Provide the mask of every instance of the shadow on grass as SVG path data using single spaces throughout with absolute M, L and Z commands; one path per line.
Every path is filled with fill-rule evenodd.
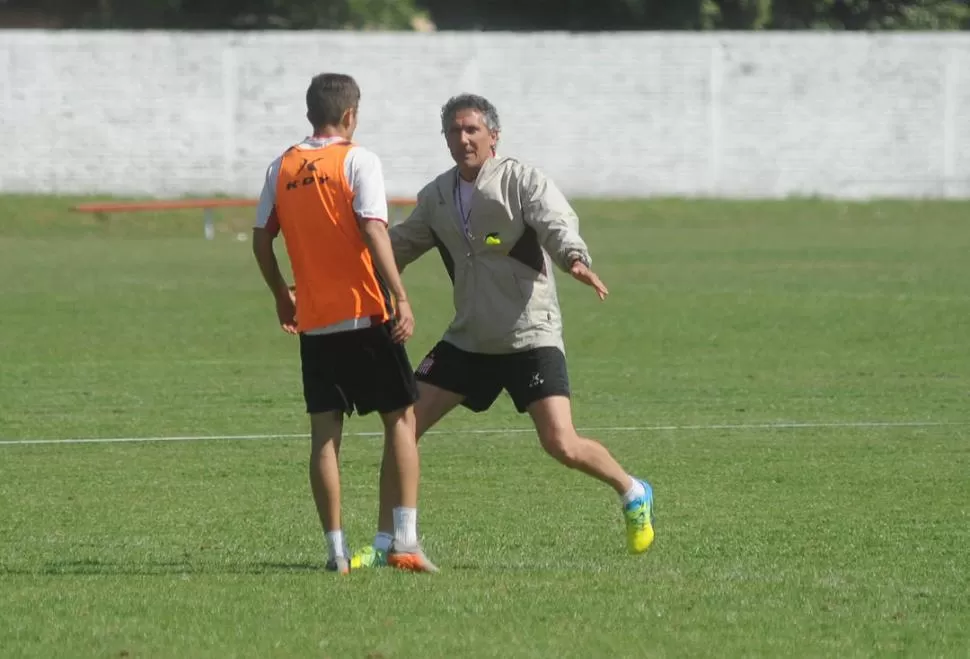
M 33 566 L 0 566 L 0 577 L 7 575 L 36 576 L 62 576 L 109 575 L 132 576 L 196 575 L 245 575 L 325 573 L 324 562 L 287 562 L 257 561 L 231 563 L 172 561 L 114 562 L 92 559 L 72 561 L 55 561 Z M 511 563 L 463 561 L 442 567 L 442 571 L 455 574 L 496 573 L 561 573 L 609 573 L 622 567 L 584 563 L 541 562 L 533 564 L 517 562 Z M 369 569 L 365 572 L 375 572 Z
M 0 566 L 0 575 L 68 576 L 89 575 L 109 575 L 142 576 L 162 575 L 267 574 L 277 573 L 284 574 L 324 572 L 324 564 L 320 562 L 269 562 L 259 561 L 235 563 L 199 563 L 180 561 L 113 562 L 93 559 L 73 561 L 54 561 L 35 566 Z

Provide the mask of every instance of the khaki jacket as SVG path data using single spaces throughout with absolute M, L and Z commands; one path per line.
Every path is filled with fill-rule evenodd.
M 437 248 L 454 285 L 454 304 L 456 315 L 442 338 L 465 351 L 490 354 L 503 354 L 551 345 L 564 351 L 561 314 L 553 272 L 553 265 L 566 272 L 577 257 L 589 260 L 588 248 L 578 232 L 578 218 L 561 191 L 538 170 L 506 156 L 488 159 L 478 175 L 468 217 L 469 232 L 467 236 L 455 200 L 457 167 L 444 172 L 419 192 L 415 209 L 406 220 L 391 227 L 390 234 L 397 265 L 401 270 L 432 248 Z

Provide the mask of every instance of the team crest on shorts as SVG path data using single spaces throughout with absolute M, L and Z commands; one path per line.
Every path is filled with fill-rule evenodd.
M 429 355 L 420 363 L 416 370 L 416 373 L 422 375 L 428 375 L 433 365 L 434 361 L 434 357 Z

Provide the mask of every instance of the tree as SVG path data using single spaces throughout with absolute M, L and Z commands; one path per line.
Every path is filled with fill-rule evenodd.
M 443 29 L 612 31 L 625 30 L 754 30 L 767 29 L 902 30 L 923 29 L 940 30 L 970 27 L 970 7 L 966 0 L 557 0 L 320 0 L 0 0 L 0 10 L 28 12 L 57 18 L 56 25 L 73 28 L 248 29 L 411 29 L 428 13 L 436 25 Z
M 894 30 L 951 30 L 966 27 L 970 17 L 970 9 L 965 2 L 953 0 L 773 0 L 773 18 L 772 27 L 778 29 Z
M 740 30 L 777 29 L 801 30 L 808 29 L 863 30 L 902 29 L 958 29 L 970 23 L 970 6 L 960 0 L 561 0 L 553 5 L 547 0 L 465 0 L 459 3 L 452 0 L 418 0 L 430 13 L 435 23 L 445 29 L 558 30 L 589 31 L 616 30 L 691 30 L 714 29 Z
M 747 30 L 760 30 L 770 26 L 773 13 L 772 0 L 708 0 L 703 12 L 704 27 L 708 29 Z
M 412 0 L 140 0 L 136 2 L 129 0 L 7 0 L 3 5 L 10 9 L 29 9 L 60 17 L 62 26 L 71 28 L 158 29 L 310 29 L 365 29 L 370 28 L 411 29 L 411 21 L 423 15 Z
M 564 0 L 552 3 L 547 0 L 468 0 L 458 3 L 453 0 L 419 0 L 421 6 L 428 10 L 435 24 L 442 29 L 529 30 L 555 30 L 586 31 L 668 29 L 679 30 L 702 29 L 701 13 L 706 0 Z

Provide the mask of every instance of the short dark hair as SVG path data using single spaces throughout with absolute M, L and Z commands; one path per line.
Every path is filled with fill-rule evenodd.
M 360 89 L 354 78 L 348 75 L 333 73 L 322 73 L 313 77 L 306 93 L 308 119 L 314 128 L 338 125 L 345 111 L 358 108 L 360 96 Z

